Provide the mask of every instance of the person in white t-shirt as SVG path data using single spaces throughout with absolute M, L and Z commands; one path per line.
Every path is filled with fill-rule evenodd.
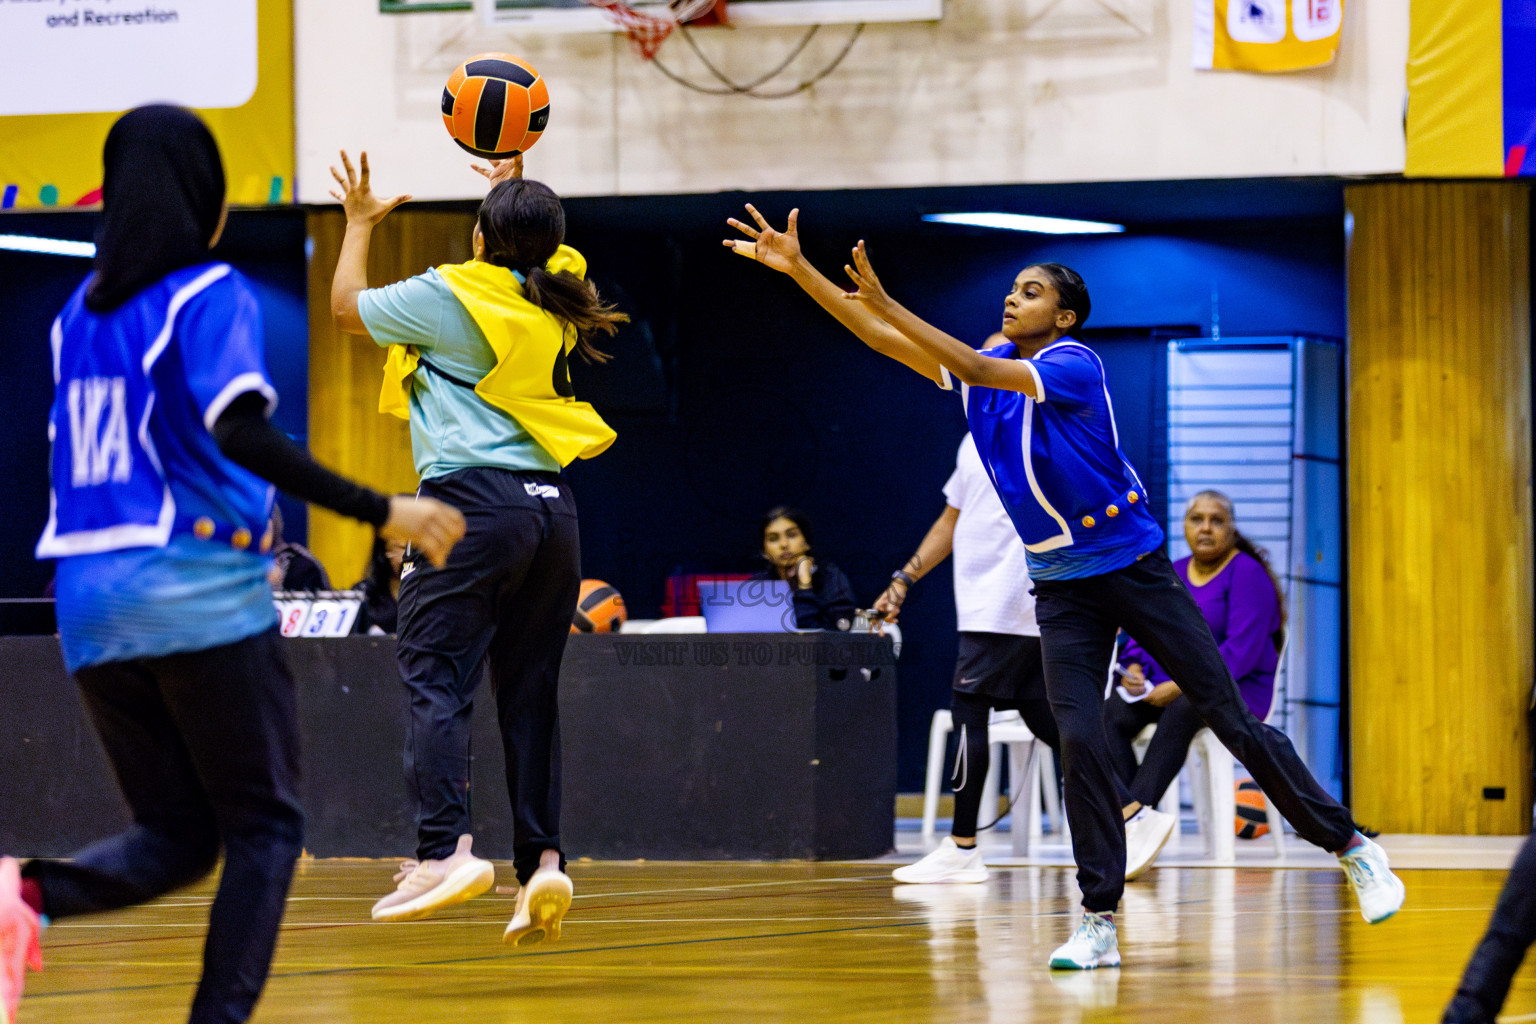
M 1059 735 L 1045 690 L 1040 636 L 1025 549 L 987 475 L 972 437 L 968 433 L 959 446 L 955 469 L 943 489 L 947 504 L 913 555 L 874 604 L 882 622 L 894 622 L 913 584 L 952 552 L 959 646 L 950 707 L 960 748 L 953 777 L 955 803 L 951 835 L 919 862 L 894 870 L 893 877 L 906 883 L 983 882 L 988 873 L 976 844 L 983 783 L 990 766 L 989 720 L 992 710 L 1016 710 L 1034 735 L 1054 750 L 1059 749 Z M 1149 809 L 1128 828 L 1128 878 L 1146 871 L 1173 829 L 1174 817 Z

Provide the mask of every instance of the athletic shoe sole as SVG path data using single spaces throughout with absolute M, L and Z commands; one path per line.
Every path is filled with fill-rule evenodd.
M 1406 897 L 1406 888 L 1399 879 L 1396 888 L 1398 892 L 1398 898 L 1396 906 L 1393 909 L 1382 915 L 1373 919 L 1368 917 L 1365 918 L 1368 924 L 1376 925 L 1383 922 L 1391 918 L 1401 909 Z
M 902 874 L 908 869 L 900 868 L 892 872 L 894 880 L 908 884 L 933 884 L 956 883 L 972 884 L 984 882 L 989 876 L 988 868 L 970 869 L 946 873 L 941 876 L 913 877 L 909 874 Z
M 1110 967 L 1120 967 L 1121 959 L 1118 950 L 1111 953 L 1102 955 L 1089 963 L 1082 963 L 1066 958 L 1052 958 L 1048 966 L 1053 970 L 1086 970 Z
M 507 926 L 502 942 L 520 946 L 529 946 L 544 942 L 554 942 L 560 938 L 562 921 L 572 902 L 573 888 L 569 878 L 562 873 L 551 872 L 542 876 L 536 874 L 529 882 L 530 889 L 525 907 L 529 922 L 519 926 L 516 918 Z
M 486 892 L 494 883 L 494 867 L 489 861 L 459 865 L 440 884 L 410 900 L 381 910 L 376 907 L 372 913 L 372 919 L 382 922 L 394 922 L 418 920 L 429 916 L 444 908 L 469 900 Z

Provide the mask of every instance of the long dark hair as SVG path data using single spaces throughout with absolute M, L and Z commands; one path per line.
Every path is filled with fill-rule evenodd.
M 565 239 L 565 216 L 558 194 L 543 183 L 521 178 L 501 182 L 490 191 L 477 213 L 477 225 L 485 243 L 484 260 L 525 275 L 525 292 L 530 302 L 555 316 L 577 334 L 577 349 L 588 362 L 605 362 L 611 357 L 591 344 L 591 337 L 597 333 L 615 334 L 618 324 L 630 318 L 600 298 L 593 284 L 567 271 L 549 272 L 545 265 Z
M 191 111 L 171 105 L 150 105 L 131 110 L 114 122 L 104 145 L 103 218 L 97 236 L 93 278 L 87 288 L 85 302 L 92 312 L 104 313 L 121 305 L 136 293 L 175 270 L 209 260 L 209 246 L 220 223 L 224 205 L 225 178 L 218 146 L 206 125 Z
M 769 526 L 775 521 L 781 518 L 788 519 L 798 528 L 806 542 L 808 555 L 813 555 L 815 546 L 812 526 L 804 514 L 797 509 L 787 506 L 776 506 L 763 514 L 760 521 L 759 540 L 760 553 L 766 551 L 765 536 Z M 776 573 L 781 570 L 769 559 L 769 571 Z M 768 558 L 764 552 L 763 558 Z
M 1283 646 L 1288 618 L 1284 593 L 1278 577 L 1270 562 L 1267 549 L 1257 545 L 1237 528 L 1233 503 L 1229 496 L 1218 490 L 1209 489 L 1199 492 L 1190 498 L 1186 508 L 1186 516 L 1195 503 L 1203 498 L 1209 498 L 1223 505 L 1232 524 L 1234 544 L 1237 550 L 1251 557 L 1263 567 L 1275 591 L 1280 612 L 1280 626 L 1272 639 L 1277 651 Z

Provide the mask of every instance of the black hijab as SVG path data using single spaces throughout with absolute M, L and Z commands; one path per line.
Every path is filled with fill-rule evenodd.
M 194 112 L 175 106 L 154 105 L 137 108 L 123 115 L 110 130 L 104 147 L 103 219 L 98 235 L 93 277 L 86 294 L 86 306 L 94 312 L 107 312 L 175 269 L 209 260 L 209 243 L 220 220 L 225 194 L 225 177 L 217 145 L 209 130 Z

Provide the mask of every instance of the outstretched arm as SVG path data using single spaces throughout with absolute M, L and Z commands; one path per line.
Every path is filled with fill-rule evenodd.
M 970 346 L 923 320 L 890 297 L 874 272 L 868 258 L 865 243 L 861 240 L 853 250 L 853 264 L 844 268 L 857 287 L 855 292 L 842 294 L 844 301 L 864 306 L 939 363 L 955 377 L 969 385 L 1019 391 L 1032 398 L 1039 398 L 1034 376 L 1022 361 L 984 356 Z
M 745 235 L 746 239 L 726 239 L 723 244 L 738 253 L 788 275 L 823 308 L 875 351 L 894 359 L 938 383 L 942 383 L 938 361 L 864 306 L 844 301 L 845 292 L 822 274 L 803 256 L 798 239 L 798 208 L 790 212 L 787 227 L 783 232 L 773 229 L 755 207 L 748 203 L 746 210 L 756 223 L 755 227 L 731 217 L 727 222 Z
M 367 258 L 372 228 L 391 211 L 411 198 L 408 194 L 382 200 L 371 192 L 369 165 L 366 151 L 360 154 L 359 171 L 355 171 L 346 151 L 341 151 L 341 160 L 346 172 L 345 177 L 333 166 L 331 172 L 343 192 L 332 190 L 330 194 L 343 203 L 347 224 L 332 285 L 331 309 L 335 323 L 342 331 L 367 336 L 368 332 L 358 311 L 358 295 L 367 288 Z

